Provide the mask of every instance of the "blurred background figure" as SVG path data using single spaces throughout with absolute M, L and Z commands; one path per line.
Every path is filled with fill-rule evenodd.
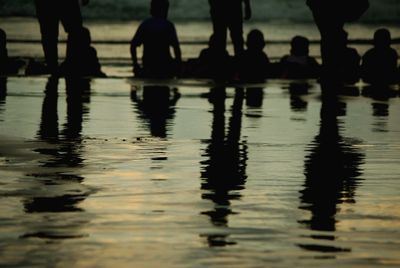
M 130 47 L 135 76 L 158 78 L 167 78 L 175 76 L 178 72 L 179 67 L 181 63 L 181 52 L 175 27 L 173 23 L 168 20 L 169 0 L 152 0 L 150 11 L 151 17 L 142 22 L 136 32 L 131 42 L 131 49 Z M 137 56 L 137 48 L 143 44 L 143 66 L 140 67 Z M 174 51 L 175 56 L 173 59 L 170 52 L 170 47 L 172 47 Z
M 381 28 L 375 32 L 373 41 L 374 47 L 367 51 L 362 58 L 362 63 L 361 68 L 363 81 L 368 83 L 375 84 L 390 84 L 396 82 L 397 65 L 398 57 L 396 50 L 391 47 L 391 35 L 389 31 L 385 28 Z
M 281 58 L 280 63 L 280 77 L 293 79 L 300 78 L 315 78 L 319 76 L 320 72 L 320 66 L 314 57 L 309 56 L 309 41 L 306 37 L 300 36 L 294 36 L 291 41 L 291 47 L 290 54 L 285 56 Z

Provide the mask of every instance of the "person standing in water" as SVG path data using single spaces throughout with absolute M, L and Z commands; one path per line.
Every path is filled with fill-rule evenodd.
M 213 26 L 213 33 L 215 37 L 217 43 L 219 47 L 222 51 L 226 49 L 227 37 L 227 30 L 229 29 L 230 34 L 234 49 L 235 57 L 239 56 L 243 53 L 244 49 L 243 26 L 243 19 L 248 20 L 251 18 L 252 13 L 251 9 L 250 0 L 209 0 L 211 18 Z M 243 6 L 244 8 L 244 17 L 243 14 Z
M 35 0 L 36 14 L 39 22 L 40 28 L 42 45 L 46 63 L 46 73 L 55 74 L 58 72 L 58 47 L 59 23 L 61 22 L 66 33 L 70 34 L 70 33 L 78 31 L 82 28 L 82 17 L 80 7 L 80 3 L 84 5 L 88 4 L 89 0 Z
M 358 20 L 369 7 L 369 3 L 368 0 L 347 1 L 345 0 L 330 1 L 320 0 L 307 0 L 307 4 L 311 10 L 316 24 L 321 36 L 321 43 L 322 71 L 322 80 L 332 82 L 334 81 L 341 82 L 340 71 L 345 53 L 347 42 L 346 43 L 347 34 L 344 30 L 344 26 L 346 22 L 350 22 Z

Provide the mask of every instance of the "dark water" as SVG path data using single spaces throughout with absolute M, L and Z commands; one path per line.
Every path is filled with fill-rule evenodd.
M 58 81 L 43 77 L 4 79 L 0 80 L 0 266 L 13 267 L 160 267 L 347 267 L 399 267 L 400 215 L 399 181 L 400 167 L 400 105 L 398 89 L 346 88 L 339 96 L 323 95 L 316 81 L 272 81 L 266 84 L 248 87 L 216 87 L 206 81 L 183 80 L 161 83 L 112 79 Z

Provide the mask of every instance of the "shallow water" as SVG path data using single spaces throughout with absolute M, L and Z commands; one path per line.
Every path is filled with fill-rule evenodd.
M 125 77 L 132 76 L 132 69 L 130 55 L 129 44 L 140 22 L 136 21 L 89 21 L 84 24 L 90 29 L 94 46 L 101 61 L 103 70 L 108 76 L 119 77 Z M 244 35 L 248 34 L 251 29 L 260 29 L 264 34 L 267 44 L 264 51 L 273 62 L 278 61 L 283 56 L 290 52 L 290 40 L 296 35 L 302 35 L 313 41 L 310 46 L 310 55 L 315 56 L 319 61 L 320 51 L 318 41 L 320 36 L 314 23 L 297 23 L 285 21 L 265 22 L 246 22 L 244 26 Z M 15 57 L 24 57 L 43 58 L 43 53 L 40 43 L 40 32 L 37 20 L 33 18 L 8 17 L 0 20 L 0 27 L 7 32 L 9 42 L 8 47 L 9 55 Z M 181 43 L 182 55 L 184 59 L 195 58 L 199 56 L 201 50 L 207 46 L 207 42 L 212 30 L 211 23 L 206 21 L 190 21 L 186 22 L 178 21 L 175 26 Z M 400 28 L 398 24 L 368 24 L 355 23 L 346 25 L 352 47 L 356 49 L 361 56 L 372 46 L 368 43 L 373 37 L 374 31 L 383 27 L 389 29 L 395 42 L 392 47 L 400 52 Z M 65 55 L 65 43 L 59 42 L 59 53 L 61 60 Z M 60 25 L 60 41 L 65 41 L 67 36 Z M 228 45 L 228 51 L 233 54 L 232 45 Z
M 59 82 L 44 77 L 16 78 L 1 81 L 0 100 L 0 266 L 15 267 L 160 267 L 299 267 L 399 267 L 400 263 L 400 164 L 400 100 L 397 87 L 386 95 L 373 95 L 365 88 L 346 89 L 339 97 L 321 98 L 320 86 L 313 81 L 274 81 L 248 88 L 214 88 L 210 82 L 191 80 L 167 81 L 158 87 L 154 81 L 102 79 Z

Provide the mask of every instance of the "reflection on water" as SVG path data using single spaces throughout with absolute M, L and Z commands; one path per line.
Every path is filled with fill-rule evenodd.
M 152 137 L 166 138 L 170 127 L 172 126 L 172 121 L 175 114 L 175 107 L 180 97 L 179 91 L 175 88 L 172 89 L 167 86 L 144 86 L 140 96 L 137 88 L 133 88 L 131 91 L 131 100 L 135 105 L 136 110 L 139 114 L 140 118 L 143 122 L 143 124 L 149 128 Z
M 304 188 L 300 193 L 301 204 L 300 209 L 311 212 L 311 219 L 299 221 L 316 234 L 310 236 L 315 242 L 311 244 L 299 244 L 300 247 L 307 250 L 323 252 L 348 252 L 352 248 L 342 248 L 325 244 L 328 241 L 334 241 L 337 221 L 336 216 L 340 209 L 340 204 L 345 203 L 355 203 L 355 192 L 360 183 L 361 170 L 360 166 L 364 160 L 364 154 L 347 139 L 341 136 L 341 123 L 337 117 L 346 115 L 346 105 L 338 100 L 338 97 L 333 95 L 322 96 L 322 103 L 320 115 L 320 123 L 319 132 L 312 143 L 308 148 L 309 152 L 305 159 L 305 181 Z
M 212 122 L 211 139 L 204 141 L 207 145 L 203 155 L 208 159 L 201 162 L 201 166 L 202 170 L 201 175 L 202 180 L 201 187 L 203 191 L 202 198 L 213 202 L 213 209 L 201 212 L 202 214 L 207 215 L 214 226 L 222 228 L 227 227 L 229 222 L 228 217 L 235 214 L 231 206 L 231 201 L 240 199 L 241 195 L 240 191 L 243 190 L 247 177 L 246 173 L 247 149 L 246 141 L 241 141 L 242 109 L 244 98 L 244 93 L 243 89 L 236 89 L 227 131 L 225 129 L 225 88 L 211 88 L 209 95 L 209 100 L 213 106 L 213 117 Z M 235 244 L 235 241 L 228 241 L 228 235 L 222 234 L 212 234 L 200 235 L 207 237 L 207 241 L 210 247 L 217 246 L 223 246 Z
M 127 82 L 121 79 L 67 80 L 64 94 L 64 79 L 8 77 L 7 100 L 0 124 L 0 267 L 110 267 L 157 267 L 161 262 L 166 268 L 183 266 L 198 267 L 366 267 L 398 267 L 398 231 L 400 222 L 398 186 L 399 160 L 400 98 L 380 98 L 364 95 L 351 94 L 327 97 L 310 81 L 310 86 L 293 84 L 288 91 L 284 82 L 272 81 L 260 88 L 235 89 L 231 87 L 209 89 L 209 84 L 178 83 L 179 93 L 170 87 L 146 87 L 130 93 L 132 84 L 144 85 L 141 81 Z M 385 132 L 375 131 L 377 121 L 384 126 Z M 47 80 L 46 92 L 42 92 Z
M 50 77 L 47 83 L 42 108 L 40 124 L 37 136 L 43 147 L 35 150 L 46 158 L 39 165 L 39 171 L 26 175 L 32 179 L 31 194 L 23 202 L 26 213 L 39 213 L 43 215 L 41 222 L 22 235 L 21 238 L 63 239 L 85 237 L 79 230 L 85 222 L 82 208 L 78 205 L 90 195 L 91 191 L 83 185 L 84 177 L 79 174 L 79 168 L 84 166 L 84 159 L 82 155 L 83 148 L 81 135 L 83 119 L 89 111 L 87 106 L 90 100 L 90 81 L 83 79 L 66 79 L 67 107 L 66 123 L 63 125 L 63 129 L 59 132 L 58 106 L 58 78 Z M 55 222 L 49 218 L 48 213 L 58 215 Z M 68 213 L 64 217 L 62 213 Z M 66 226 L 64 221 L 69 222 Z M 79 213 L 74 215 L 69 213 Z
M 310 86 L 308 83 L 304 82 L 293 82 L 289 84 L 290 104 L 291 110 L 295 112 L 303 112 L 307 111 L 308 103 L 307 101 L 302 98 L 303 96 L 308 94 L 309 92 Z
M 3 110 L 4 112 L 4 106 L 6 102 L 7 90 L 7 78 L 5 77 L 0 77 L 0 122 L 3 121 L 2 116 Z
M 389 105 L 390 99 L 397 96 L 397 91 L 385 85 L 377 85 L 373 86 L 368 86 L 362 89 L 362 95 L 371 99 L 372 100 L 371 105 L 372 111 L 372 115 L 376 118 L 373 124 L 373 128 L 372 128 L 374 132 L 387 132 L 387 118 L 389 115 Z

